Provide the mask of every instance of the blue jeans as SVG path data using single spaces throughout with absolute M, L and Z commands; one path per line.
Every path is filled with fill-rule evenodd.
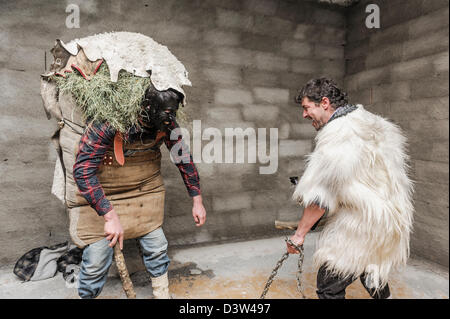
M 101 292 L 106 282 L 108 272 L 112 262 L 113 254 L 113 248 L 108 246 L 110 242 L 105 238 L 86 247 L 83 252 L 81 268 L 79 273 L 78 290 L 79 297 L 88 299 L 97 297 Z M 139 238 L 138 239 L 142 249 L 144 265 L 152 277 L 158 277 L 166 273 L 170 262 L 167 252 L 167 248 L 168 244 L 163 231 L 161 227 Z

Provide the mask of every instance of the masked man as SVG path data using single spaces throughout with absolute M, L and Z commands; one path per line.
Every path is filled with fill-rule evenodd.
M 302 245 L 306 235 L 313 225 L 326 213 L 327 220 L 319 237 L 317 249 L 314 256 L 314 264 L 318 268 L 317 283 L 317 294 L 320 299 L 344 299 L 346 287 L 359 277 L 372 298 L 389 298 L 388 274 L 392 268 L 406 263 L 409 253 L 409 239 L 413 221 L 412 184 L 407 175 L 407 156 L 405 152 L 406 140 L 399 128 L 394 124 L 365 110 L 362 105 L 350 105 L 347 101 L 347 95 L 330 80 L 326 78 L 320 78 L 308 82 L 301 90 L 296 98 L 296 102 L 302 105 L 303 118 L 311 120 L 318 133 L 315 139 L 315 149 L 307 158 L 306 167 L 293 195 L 294 199 L 305 207 L 295 234 L 290 238 L 295 245 Z M 298 253 L 295 249 L 287 244 L 288 253 Z
M 104 232 L 105 238 L 86 247 L 83 253 L 83 259 L 79 279 L 79 295 L 83 298 L 92 298 L 97 296 L 105 283 L 109 267 L 112 261 L 114 244 L 119 243 L 121 250 L 123 246 L 124 232 L 119 217 L 110 201 L 106 197 L 97 175 L 100 165 L 114 165 L 115 158 L 108 150 L 113 148 L 116 132 L 106 123 L 94 123 L 88 126 L 81 138 L 78 152 L 73 170 L 73 175 L 81 193 L 98 214 L 104 218 Z M 183 144 L 179 148 L 181 154 L 174 154 L 174 160 L 180 172 L 189 194 L 193 199 L 193 206 L 192 213 L 197 226 L 203 225 L 206 217 L 206 212 L 202 202 L 202 197 L 200 191 L 199 176 L 191 156 L 181 138 L 170 139 L 172 131 L 178 126 L 175 120 L 175 115 L 183 95 L 174 90 L 158 91 L 151 86 L 146 95 L 146 101 L 149 115 L 148 120 L 143 119 L 141 129 L 132 131 L 125 137 L 128 145 L 133 145 L 137 140 L 139 145 L 145 145 L 147 140 L 151 142 L 145 148 L 158 155 L 149 161 L 159 160 L 159 147 L 163 141 L 169 150 L 177 143 Z M 142 250 L 144 263 L 152 278 L 152 282 L 155 298 L 169 298 L 167 272 L 169 261 L 167 254 L 167 242 L 162 229 L 158 224 L 157 228 L 142 236 L 138 237 Z M 155 223 L 162 224 L 162 217 L 159 213 L 155 218 Z M 157 204 L 153 205 L 142 209 L 153 209 Z M 132 155 L 133 151 L 130 147 L 127 152 Z M 134 149 L 143 152 L 143 148 Z
M 191 85 L 186 69 L 166 47 L 141 34 L 128 32 L 113 32 L 95 35 L 65 43 L 58 39 L 52 51 L 54 61 L 49 72 L 41 76 L 41 92 L 48 117 L 53 116 L 59 121 L 58 129 L 53 136 L 59 157 L 56 164 L 52 193 L 65 202 L 68 209 L 70 224 L 70 235 L 74 244 L 84 249 L 79 277 L 78 293 L 81 298 L 96 298 L 102 291 L 113 256 L 113 247 L 117 244 L 122 249 L 124 239 L 135 239 L 139 241 L 145 266 L 151 276 L 153 293 L 156 298 L 169 298 L 167 270 L 169 265 L 167 253 L 167 242 L 162 228 L 164 213 L 165 189 L 160 170 L 161 164 L 160 146 L 164 143 L 170 151 L 172 160 L 178 168 L 193 204 L 192 213 L 196 227 L 205 224 L 206 213 L 202 200 L 198 173 L 188 149 L 182 138 L 176 120 L 179 105 L 185 105 L 185 96 L 182 86 Z

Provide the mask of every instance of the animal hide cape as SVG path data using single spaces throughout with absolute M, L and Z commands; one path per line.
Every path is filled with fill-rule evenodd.
M 65 196 L 70 192 L 66 186 L 66 168 L 62 155 L 61 146 L 66 147 L 76 146 L 86 124 L 83 111 L 70 94 L 64 94 L 52 79 L 53 74 L 60 75 L 64 78 L 66 73 L 72 73 L 76 68 L 87 81 L 91 81 L 94 76 L 98 78 L 104 64 L 108 64 L 109 76 L 110 80 L 123 86 L 119 72 L 124 70 L 135 77 L 149 78 L 157 90 L 175 89 L 184 95 L 182 105 L 186 104 L 186 98 L 182 86 L 192 86 L 184 66 L 170 51 L 167 47 L 158 43 L 151 38 L 142 34 L 131 32 L 111 32 L 89 36 L 66 43 L 58 39 L 51 51 L 54 59 L 49 71 L 41 75 L 41 95 L 48 120 L 53 116 L 58 121 L 60 126 L 54 134 L 53 139 L 59 156 L 56 161 L 53 180 L 52 193 L 65 204 Z M 139 104 L 139 111 L 141 95 L 136 99 L 137 87 L 143 87 L 135 82 L 131 83 L 132 78 L 128 77 L 127 87 L 131 93 L 127 95 L 115 95 L 111 93 L 111 86 L 97 82 L 96 90 L 106 90 L 97 94 L 94 102 L 84 91 L 90 89 L 89 85 L 78 85 L 77 89 L 80 100 L 84 100 L 91 110 L 97 110 L 96 105 L 100 105 L 104 109 L 98 109 L 99 114 L 108 114 L 116 121 L 111 121 L 112 124 L 119 122 L 123 128 L 131 122 L 136 112 L 132 112 L 131 108 L 138 110 L 135 106 Z M 75 134 L 66 134 L 64 139 L 60 139 L 60 131 L 64 125 L 68 131 L 70 127 Z M 129 100 L 121 106 L 116 104 L 118 96 Z M 116 99 L 115 103 L 108 104 L 112 97 Z M 102 99 L 105 103 L 92 103 Z M 75 88 L 72 81 L 71 89 Z M 104 97 L 110 95 L 110 100 Z
M 405 264 L 409 255 L 409 241 L 413 218 L 413 208 L 412 199 L 413 185 L 408 176 L 408 157 L 406 153 L 406 139 L 398 126 L 380 117 L 365 110 L 362 105 L 357 105 L 357 109 L 326 124 L 318 133 L 315 140 L 316 144 L 314 151 L 307 157 L 305 171 L 294 192 L 293 199 L 306 207 L 312 204 L 319 204 L 324 208 L 328 208 L 328 220 L 318 239 L 317 249 L 314 255 L 314 263 L 316 267 L 326 264 L 329 271 L 344 277 L 352 276 L 356 277 L 367 272 L 374 288 L 382 288 L 387 282 L 389 273 L 392 268 Z
M 58 38 L 52 51 L 57 62 L 54 66 L 57 74 L 64 75 L 65 72 L 72 72 L 73 68 L 78 69 L 85 79 L 90 79 L 96 72 L 103 60 L 107 63 L 109 69 L 111 81 L 117 82 L 120 70 L 124 70 L 136 76 L 143 77 L 150 77 L 152 83 L 158 91 L 162 91 L 172 88 L 186 96 L 182 86 L 191 86 L 187 71 L 184 66 L 170 51 L 167 47 L 156 42 L 152 38 L 139 33 L 131 32 L 110 32 L 90 36 L 75 40 L 65 43 Z M 55 72 L 50 72 L 42 75 L 46 78 Z M 186 105 L 186 97 L 181 104 Z

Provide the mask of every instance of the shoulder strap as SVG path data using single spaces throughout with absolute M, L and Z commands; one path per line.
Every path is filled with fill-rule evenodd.
M 114 141 L 114 154 L 117 162 L 122 166 L 123 166 L 125 161 L 123 149 L 123 138 L 122 133 L 118 132 L 115 134 Z M 163 132 L 159 131 L 155 139 L 155 145 L 157 144 L 159 140 L 163 138 L 166 134 Z
M 114 154 L 117 162 L 122 166 L 123 166 L 125 161 L 124 157 L 123 148 L 123 137 L 121 133 L 119 132 L 118 131 L 115 135 L 114 140 Z

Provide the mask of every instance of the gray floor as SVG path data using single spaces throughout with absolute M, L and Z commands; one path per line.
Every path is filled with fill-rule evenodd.
M 206 298 L 259 298 L 267 279 L 276 263 L 285 251 L 284 236 L 274 238 L 189 248 L 169 248 L 172 262 L 169 269 L 170 287 L 173 298 L 199 299 Z M 410 259 L 408 265 L 402 269 L 392 273 L 390 283 L 393 298 L 449 298 L 448 271 L 440 267 L 417 259 Z M 13 265 L 0 268 L 0 298 L 78 298 L 76 288 L 66 283 L 60 273 L 48 280 L 22 283 L 12 272 Z M 295 276 L 297 268 L 297 257 L 291 255 L 282 266 L 270 289 L 267 298 L 300 298 L 296 285 Z M 315 291 L 315 272 L 311 264 L 311 257 L 314 251 L 316 234 L 309 234 L 305 244 L 305 259 L 302 279 L 304 287 L 304 292 L 307 298 L 317 298 Z M 146 272 L 136 265 L 129 266 L 137 298 L 153 298 Z M 116 271 L 112 266 L 107 283 L 99 298 L 126 298 Z M 355 281 L 347 290 L 347 298 L 370 298 L 359 282 Z

